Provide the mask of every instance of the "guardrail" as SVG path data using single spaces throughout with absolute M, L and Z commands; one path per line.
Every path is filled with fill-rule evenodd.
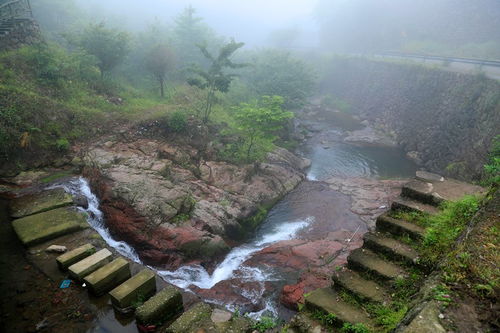
M 480 59 L 476 59 L 456 57 L 449 57 L 429 55 L 415 54 L 411 54 L 396 52 L 384 52 L 377 54 L 374 56 L 385 56 L 405 58 L 421 59 L 426 60 L 431 60 L 447 62 L 457 62 L 462 63 L 473 64 L 477 65 L 484 66 L 500 67 L 500 61 Z
M 32 18 L 33 16 L 31 8 L 30 0 L 14 0 L 0 5 L 0 22 L 5 21 L 10 19 L 23 18 Z

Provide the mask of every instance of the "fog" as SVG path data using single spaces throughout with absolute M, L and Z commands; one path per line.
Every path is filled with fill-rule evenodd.
M 314 14 L 317 7 L 317 0 L 245 0 L 241 1 L 227 0 L 146 0 L 141 1 L 121 0 L 77 0 L 78 5 L 87 10 L 94 18 L 111 20 L 116 23 L 121 23 L 133 30 L 139 30 L 144 28 L 156 18 L 161 22 L 168 23 L 186 7 L 192 5 L 197 11 L 197 15 L 203 17 L 206 23 L 213 28 L 220 34 L 227 37 L 232 37 L 239 41 L 243 41 L 250 46 L 267 45 L 273 32 L 283 30 L 297 30 L 302 32 L 300 45 L 310 47 L 316 44 L 317 26 Z

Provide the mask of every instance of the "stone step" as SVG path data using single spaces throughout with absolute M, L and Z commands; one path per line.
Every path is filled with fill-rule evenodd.
M 84 281 L 89 289 L 92 293 L 98 296 L 102 295 L 125 281 L 131 277 L 130 266 L 126 260 L 122 258 L 118 258 L 102 267 L 90 274 L 85 277 Z
M 437 207 L 427 204 L 408 198 L 401 197 L 396 199 L 392 202 L 391 209 L 394 211 L 406 211 L 422 213 L 434 215 L 440 211 Z
M 338 290 L 344 290 L 353 295 L 358 299 L 364 302 L 367 301 L 377 303 L 384 303 L 390 300 L 390 296 L 385 290 L 385 289 L 375 282 L 364 278 L 357 273 L 347 269 L 335 273 L 332 277 L 333 283 L 333 287 Z
M 413 223 L 410 223 L 403 220 L 397 219 L 391 217 L 386 214 L 382 214 L 377 218 L 376 223 L 376 230 L 380 232 L 388 232 L 394 235 L 399 236 L 408 236 L 413 239 L 418 241 L 422 240 L 425 234 L 425 229 Z
M 144 301 L 148 299 L 156 292 L 156 284 L 155 273 L 148 269 L 144 269 L 111 291 L 109 293 L 113 305 L 119 309 L 126 309 L 131 307 L 136 302 Z
M 414 180 L 404 185 L 402 189 L 401 196 L 423 203 L 428 204 L 434 206 L 438 206 L 445 201 L 441 196 L 434 191 L 434 185 L 431 183 L 418 180 Z
M 136 309 L 136 315 L 137 321 L 144 324 L 163 323 L 176 317 L 183 309 L 183 301 L 182 296 L 179 290 L 173 286 L 169 286 L 162 290 Z
M 95 247 L 90 244 L 85 244 L 68 252 L 57 257 L 56 261 L 59 268 L 64 271 L 68 269 L 68 267 L 95 253 L 96 251 Z
M 84 215 L 68 207 L 64 207 L 37 214 L 24 217 L 13 221 L 12 225 L 17 235 L 25 246 L 31 246 L 71 233 L 84 229 L 89 227 L 89 226 Z
M 364 243 L 363 247 L 383 254 L 398 261 L 402 261 L 406 263 L 411 265 L 415 265 L 418 261 L 419 256 L 416 250 L 412 248 L 408 245 L 401 242 L 393 238 L 387 236 L 381 233 L 368 233 L 364 235 Z
M 10 204 L 10 215 L 14 218 L 19 218 L 35 214 L 66 206 L 73 204 L 73 199 L 71 195 L 67 193 L 61 188 L 56 188 L 56 189 L 44 191 L 39 193 L 27 195 L 21 197 L 17 199 L 12 200 Z
M 360 248 L 353 251 L 348 257 L 348 267 L 353 270 L 364 272 L 381 280 L 388 281 L 394 280 L 399 277 L 403 277 L 407 275 L 404 269 L 400 266 L 383 259 L 367 249 Z
M 335 291 L 330 288 L 323 288 L 315 290 L 305 297 L 305 306 L 310 311 L 319 310 L 329 314 L 335 315 L 335 326 L 341 326 L 345 323 L 349 323 L 354 324 L 361 323 L 370 328 L 374 326 L 367 315 L 363 310 L 345 302 L 340 297 Z
M 74 264 L 69 267 L 69 275 L 77 281 L 83 281 L 83 278 L 100 268 L 109 263 L 112 257 L 112 253 L 107 249 L 103 249 L 90 256 Z

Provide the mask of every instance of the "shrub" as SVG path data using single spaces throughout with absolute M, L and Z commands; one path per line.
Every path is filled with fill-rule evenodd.
M 185 112 L 180 111 L 176 111 L 172 114 L 171 114 L 167 121 L 167 127 L 172 131 L 176 133 L 184 132 L 186 130 L 187 126 L 187 116 Z

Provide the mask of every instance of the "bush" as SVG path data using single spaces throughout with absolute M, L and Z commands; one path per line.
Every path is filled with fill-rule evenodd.
M 500 135 L 497 135 L 492 142 L 492 148 L 490 154 L 489 163 L 484 166 L 485 173 L 487 178 L 483 181 L 484 185 L 489 185 L 500 184 Z
M 176 111 L 170 115 L 167 122 L 167 127 L 172 131 L 176 133 L 184 132 L 186 130 L 187 126 L 187 116 L 185 112 L 181 111 Z
M 68 151 L 70 147 L 70 143 L 69 142 L 66 138 L 61 138 L 56 141 L 56 149 L 59 151 L 63 152 Z

